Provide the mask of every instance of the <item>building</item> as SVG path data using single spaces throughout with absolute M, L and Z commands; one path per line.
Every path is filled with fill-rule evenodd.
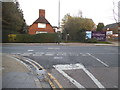
M 54 29 L 56 33 L 58 32 L 62 33 L 63 32 L 61 26 L 60 28 L 56 26 L 53 26 L 53 30 Z
M 118 28 L 119 23 L 115 23 L 107 25 L 103 28 L 103 31 L 106 31 L 106 35 L 107 39 L 118 40 L 118 35 L 119 31 Z
M 29 27 L 28 32 L 29 34 L 33 34 L 46 33 L 55 33 L 55 31 L 51 25 L 47 20 L 45 17 L 45 10 L 41 9 L 39 11 L 39 18 Z
M 114 23 L 112 24 L 106 25 L 103 29 L 103 31 L 112 31 L 114 35 L 115 34 L 118 34 L 118 23 Z

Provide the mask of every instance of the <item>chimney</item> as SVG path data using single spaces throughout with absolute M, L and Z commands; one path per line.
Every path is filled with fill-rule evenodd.
M 39 17 L 45 17 L 45 10 L 41 9 L 39 9 Z

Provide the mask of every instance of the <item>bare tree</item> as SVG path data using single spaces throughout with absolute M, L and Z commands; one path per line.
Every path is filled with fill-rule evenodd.
M 113 17 L 116 22 L 116 23 L 120 22 L 120 1 L 117 2 L 113 1 L 113 11 L 112 9 L 113 13 Z
M 78 17 L 83 17 L 83 14 L 82 10 L 79 10 L 78 13 Z

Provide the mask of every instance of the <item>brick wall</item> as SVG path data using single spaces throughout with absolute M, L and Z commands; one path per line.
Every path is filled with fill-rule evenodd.
M 50 24 L 46 24 L 46 28 L 38 28 L 38 24 L 36 23 L 33 24 L 33 25 L 29 27 L 29 34 L 36 34 L 36 31 L 41 31 L 50 33 L 54 33 L 55 32 L 51 25 Z

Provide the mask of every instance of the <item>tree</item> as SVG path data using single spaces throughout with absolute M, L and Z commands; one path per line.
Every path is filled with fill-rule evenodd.
M 77 34 L 77 40 L 81 42 L 85 42 L 86 32 L 86 30 L 84 29 L 82 29 L 78 31 Z
M 112 9 L 113 13 L 113 17 L 116 23 L 120 22 L 120 1 L 118 0 L 114 1 L 113 2 L 113 11 Z
M 97 31 L 102 31 L 103 27 L 104 27 L 104 23 L 98 23 L 97 27 Z
M 19 3 L 17 2 L 2 2 L 2 17 L 3 15 L 2 20 L 2 27 L 3 25 L 2 30 L 5 31 L 3 30 L 8 30 L 9 33 L 14 33 L 12 32 L 16 33 L 20 33 L 20 31 L 22 28 L 25 22 L 23 15 L 23 11 L 19 8 Z
M 14 33 L 12 34 L 20 33 L 24 33 L 25 31 L 24 32 L 26 25 L 26 23 L 24 19 L 23 12 L 19 7 L 19 3 L 15 1 L 13 2 L 2 2 L 2 38 L 3 42 L 7 42 L 8 38 L 8 34 Z
M 85 18 L 79 17 L 74 16 L 76 17 L 72 16 L 69 15 L 71 14 L 68 14 L 66 15 L 65 16 L 63 20 L 62 19 L 63 23 L 62 27 L 63 29 L 63 38 L 65 38 L 68 33 L 70 38 L 70 39 L 74 41 L 78 41 L 78 36 L 79 38 L 78 33 L 79 31 L 84 29 L 85 30 L 89 30 L 93 29 L 94 25 L 95 25 L 93 21 L 92 20 L 92 19 Z

